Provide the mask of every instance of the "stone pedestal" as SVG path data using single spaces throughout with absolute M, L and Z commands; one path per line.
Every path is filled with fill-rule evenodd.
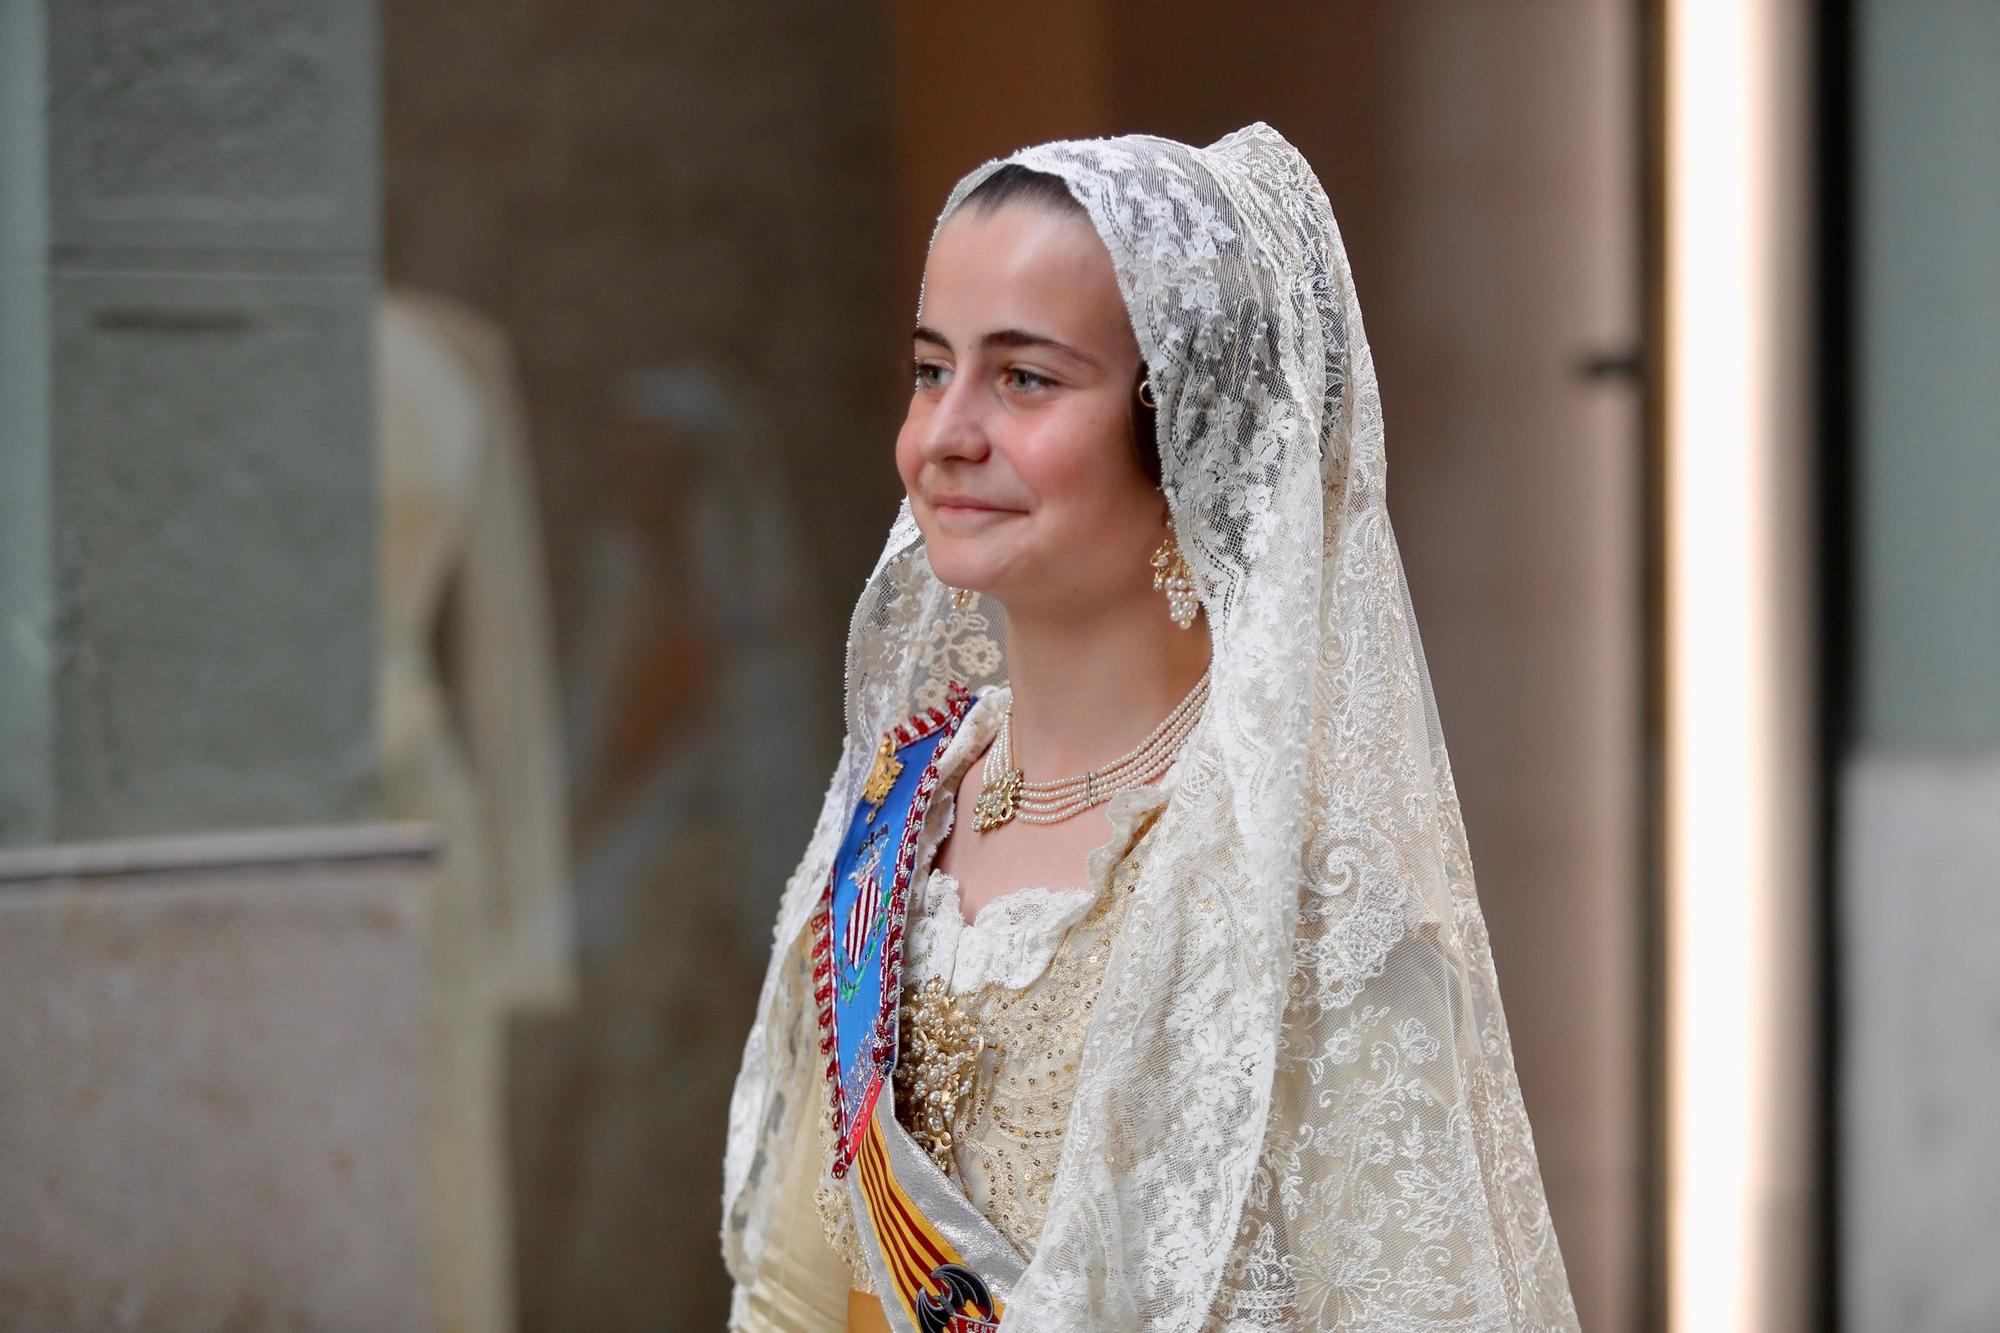
M 383 1333 L 434 1328 L 427 1239 L 426 891 L 434 859 L 427 833 L 411 826 L 356 826 L 345 829 L 108 843 L 0 852 L 0 1182 L 0 1329 L 52 1333 L 131 1329 L 307 1329 Z

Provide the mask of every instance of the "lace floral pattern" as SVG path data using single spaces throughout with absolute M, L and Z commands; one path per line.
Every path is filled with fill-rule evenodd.
M 1031 984 L 1046 970 L 1066 930 L 1086 913 L 1095 896 L 1088 888 L 1024 887 L 1000 896 L 983 907 L 975 924 L 964 923 L 957 881 L 943 870 L 932 870 L 914 912 L 905 956 L 906 978 L 915 984 L 938 976 L 954 992 L 963 994 L 989 985 L 1018 990 Z
M 1260 122 L 1201 149 L 1148 135 L 1039 145 L 1007 159 L 1062 177 L 1104 240 L 1155 388 L 1164 487 L 1214 640 L 1210 699 L 1122 910 L 1080 1049 L 1067 1122 L 1033 1258 L 1009 1299 L 1002 1327 L 1046 1333 L 1296 1329 L 1575 1329 L 1576 1319 L 1521 1097 L 1446 748 L 1389 515 L 1381 403 L 1352 274 L 1325 192 L 1295 148 Z M 958 612 L 931 571 L 905 505 L 849 626 L 848 749 L 794 889 L 802 895 L 831 859 L 823 829 L 851 808 L 857 756 L 955 674 L 975 688 L 1004 676 L 1004 623 L 990 598 Z M 796 969 L 783 951 L 802 909 L 790 901 L 738 1088 L 725 1179 L 724 1253 L 739 1281 L 753 1271 L 760 1232 L 759 1146 L 791 1125 Z M 957 184 L 939 221 L 1000 163 L 990 161 Z

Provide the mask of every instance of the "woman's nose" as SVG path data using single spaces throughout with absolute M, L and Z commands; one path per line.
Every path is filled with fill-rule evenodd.
M 984 403 L 976 385 L 965 379 L 953 380 L 935 403 L 925 423 L 919 446 L 928 461 L 952 458 L 977 460 L 985 455 L 990 447 L 986 426 Z

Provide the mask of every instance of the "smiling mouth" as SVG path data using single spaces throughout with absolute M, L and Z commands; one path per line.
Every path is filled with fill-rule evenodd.
M 966 535 L 987 530 L 1015 516 L 1014 512 L 989 508 L 954 506 L 937 506 L 933 512 L 940 535 L 955 533 Z
M 933 509 L 942 514 L 967 515 L 983 513 L 1010 513 L 1015 511 L 974 501 L 941 499 L 933 502 Z

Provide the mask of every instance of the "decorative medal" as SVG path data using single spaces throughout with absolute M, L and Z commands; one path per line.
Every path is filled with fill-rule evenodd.
M 903 769 L 903 765 L 896 756 L 892 737 L 885 734 L 876 753 L 873 766 L 864 787 L 863 799 L 877 808 L 868 812 L 865 820 L 871 823 L 883 802 L 886 801 Z
M 916 1302 L 915 1309 L 919 1333 L 990 1333 L 998 1328 L 999 1308 L 986 1283 L 975 1271 L 961 1264 L 947 1262 L 932 1270 L 930 1280 L 938 1290 L 927 1292 Z

